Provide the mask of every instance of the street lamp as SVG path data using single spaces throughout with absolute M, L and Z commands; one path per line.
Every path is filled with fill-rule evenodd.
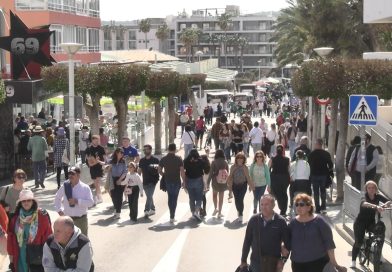
M 258 60 L 257 62 L 259 65 L 259 73 L 258 80 L 260 80 L 261 76 L 261 67 L 262 59 Z
M 313 49 L 318 55 L 324 59 L 335 49 L 331 47 L 321 47 Z M 321 137 L 324 141 L 325 137 L 325 114 L 326 108 L 325 104 L 322 104 L 321 107 Z
M 199 51 L 196 52 L 195 55 L 198 56 L 199 68 L 199 73 L 201 73 L 201 66 L 200 59 L 202 55 L 203 57 L 204 53 L 204 52 L 199 50 Z
M 70 142 L 70 166 L 75 165 L 75 130 L 74 107 L 74 95 L 75 97 L 74 90 L 74 64 L 73 57 L 84 44 L 72 43 L 64 43 L 60 44 L 61 48 L 68 54 L 69 64 L 69 73 L 68 71 L 69 77 L 69 114 L 68 118 L 69 120 Z

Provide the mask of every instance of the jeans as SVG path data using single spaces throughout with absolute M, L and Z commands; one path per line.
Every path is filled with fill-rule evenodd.
M 247 156 L 248 158 L 249 154 L 249 142 L 243 142 L 243 150 L 242 150 L 246 157 Z
M 132 194 L 130 195 L 128 195 L 128 199 L 130 214 L 130 219 L 133 221 L 137 221 L 138 211 L 138 202 L 140 190 L 138 186 L 132 186 Z
M 184 144 L 184 159 L 187 158 L 187 157 L 189 154 L 191 150 L 192 150 L 194 145 L 192 144 Z
M 292 159 L 293 158 L 296 146 L 296 144 L 295 140 L 288 140 L 288 144 L 290 153 L 290 159 Z
M 289 176 L 285 174 L 271 174 L 271 186 L 272 194 L 275 196 L 278 203 L 278 206 L 280 210 L 280 215 L 286 215 L 288 204 L 288 198 L 287 191 L 289 184 Z
M 327 177 L 325 176 L 311 176 L 310 179 L 312 184 L 314 196 L 316 211 L 316 213 L 318 213 L 322 210 L 326 210 L 326 185 Z M 320 197 L 321 199 L 321 206 L 320 203 Z
M 61 172 L 63 168 L 64 170 L 65 180 L 68 180 L 68 166 L 64 166 L 62 167 L 58 167 L 56 168 L 57 172 L 56 176 L 58 187 L 62 186 L 61 185 L 60 178 L 61 180 Z
M 178 182 L 173 182 L 169 181 L 168 183 L 166 180 L 166 188 L 168 196 L 168 204 L 170 212 L 170 219 L 174 219 L 175 215 L 175 209 L 176 211 L 178 197 L 181 186 L 182 185 Z
M 229 144 L 226 148 L 224 144 L 224 143 L 221 142 L 220 145 L 220 149 L 224 151 L 225 157 L 227 161 L 230 161 L 231 157 L 230 153 L 231 149 Z
M 235 205 L 239 216 L 243 216 L 244 204 L 244 199 L 247 189 L 247 184 L 246 182 L 243 184 L 239 185 L 233 184 L 233 186 L 232 188 L 235 200 Z
M 255 153 L 260 150 L 261 150 L 262 146 L 262 144 L 260 143 L 252 143 L 253 152 Z
M 214 143 L 215 147 L 215 150 L 218 150 L 220 145 L 220 141 L 219 138 L 213 138 Z
M 266 187 L 267 186 L 259 186 L 254 188 L 256 189 L 253 191 L 254 197 L 254 210 L 257 211 L 258 209 L 259 204 L 261 196 L 264 194 Z
M 84 151 L 80 151 L 81 161 L 82 164 L 86 163 L 86 152 Z
M 195 212 L 196 209 L 200 210 L 203 196 L 203 188 L 204 186 L 203 181 L 203 177 L 198 177 L 200 178 L 187 178 L 186 187 L 188 191 L 190 208 L 192 213 Z
M 116 213 L 121 213 L 122 204 L 123 200 L 123 195 L 124 189 L 125 187 L 121 185 L 117 185 L 116 182 L 120 177 L 112 177 L 114 186 L 114 189 L 110 191 L 110 195 L 112 199 L 113 205 Z
M 42 184 L 43 184 L 46 176 L 46 160 L 42 160 L 44 161 L 39 161 L 33 162 L 33 171 L 34 175 L 35 185 Z
M 145 192 L 146 198 L 146 202 L 144 212 L 152 210 L 155 211 L 155 207 L 153 197 L 156 185 L 155 183 L 147 183 L 143 185 L 143 188 Z
M 269 157 L 272 158 L 274 155 L 275 157 L 276 151 L 276 145 L 275 144 L 270 147 Z

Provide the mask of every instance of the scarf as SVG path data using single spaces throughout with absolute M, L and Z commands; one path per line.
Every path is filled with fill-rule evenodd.
M 37 210 L 33 212 L 25 211 L 22 207 L 19 212 L 19 216 L 16 222 L 15 230 L 16 234 L 17 240 L 19 247 L 22 247 L 25 241 L 24 240 L 24 228 L 25 224 L 29 224 L 30 225 L 29 230 L 29 232 L 27 240 L 27 244 L 31 244 L 34 240 L 36 236 L 38 229 L 38 210 Z

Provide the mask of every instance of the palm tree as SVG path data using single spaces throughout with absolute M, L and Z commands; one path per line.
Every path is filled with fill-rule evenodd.
M 165 21 L 163 24 L 159 26 L 157 30 L 155 35 L 160 41 L 162 43 L 169 38 L 170 32 L 170 30 Z
M 224 14 L 221 14 L 218 20 L 218 24 L 222 31 L 223 29 L 225 36 L 224 50 L 225 58 L 225 67 L 227 67 L 227 32 L 229 29 L 231 22 L 232 24 L 232 18 L 231 20 L 232 15 L 227 13 L 222 13 Z
M 236 70 L 238 70 L 238 56 L 240 44 L 240 35 L 238 34 L 233 34 L 235 35 L 228 36 L 227 45 L 233 47 L 235 56 L 234 60 L 235 62 Z
M 145 35 L 145 47 L 147 50 L 148 46 L 147 33 L 150 32 L 151 28 L 151 21 L 148 19 L 141 19 L 139 23 L 139 32 L 143 32 Z
M 217 34 L 213 33 L 214 34 L 210 34 L 208 38 L 208 43 L 212 44 L 213 50 L 213 55 L 215 58 L 216 54 L 216 51 L 215 44 L 219 43 L 218 42 L 218 38 Z
M 193 57 L 193 53 L 192 48 L 198 42 L 200 33 L 200 30 L 192 28 L 185 28 L 181 33 L 179 39 L 181 43 L 183 43 L 186 49 L 186 59 L 187 63 L 188 61 L 190 62 Z

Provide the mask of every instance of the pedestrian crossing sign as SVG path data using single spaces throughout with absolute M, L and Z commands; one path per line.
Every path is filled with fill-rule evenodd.
M 378 96 L 374 95 L 351 95 L 349 102 L 349 125 L 362 125 L 373 126 L 377 125 L 377 120 L 378 100 Z

